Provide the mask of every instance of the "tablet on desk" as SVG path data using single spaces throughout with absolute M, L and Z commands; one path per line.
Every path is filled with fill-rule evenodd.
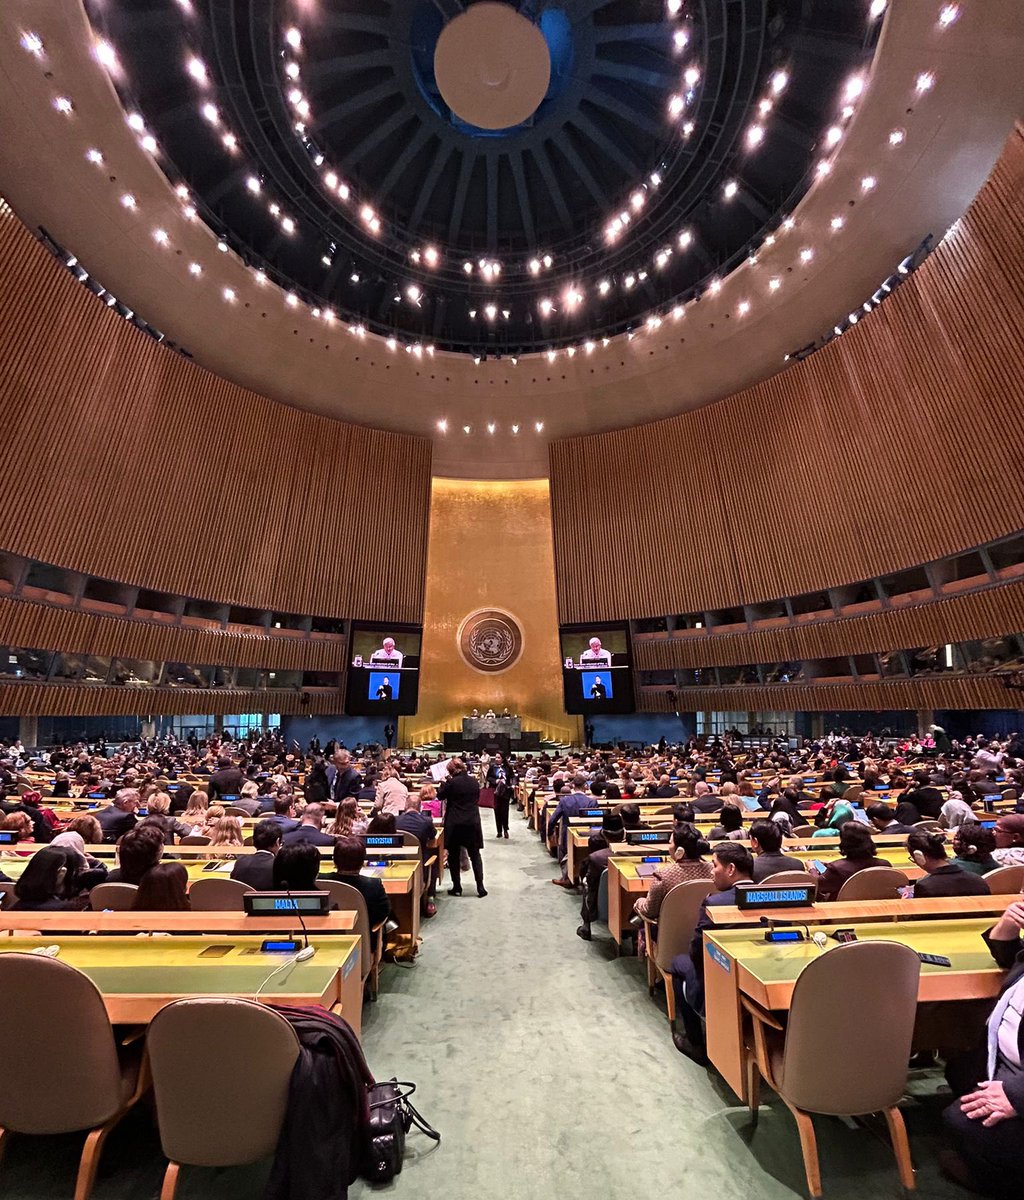
M 657 869 L 657 864 L 642 862 L 636 865 L 636 873 L 639 878 L 648 878 L 653 877 Z

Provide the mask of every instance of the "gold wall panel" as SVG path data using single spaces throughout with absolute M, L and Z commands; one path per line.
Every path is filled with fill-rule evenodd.
M 558 740 L 577 740 L 577 718 L 564 714 L 555 594 L 553 542 L 549 488 L 547 480 L 507 481 L 470 481 L 435 478 L 432 483 L 419 712 L 403 721 L 401 741 L 417 743 L 438 738 L 446 730 L 461 730 L 461 718 L 475 707 L 483 712 L 490 706 L 499 712 L 505 705 L 522 717 L 524 728 Z M 474 669 L 460 653 L 457 636 L 465 618 L 480 609 L 498 609 L 512 615 L 522 632 L 522 653 L 510 668 L 499 673 Z

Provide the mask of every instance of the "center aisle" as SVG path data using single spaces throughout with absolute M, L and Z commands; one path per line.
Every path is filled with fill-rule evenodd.
M 371 1069 L 380 1080 L 396 1075 L 419 1084 L 414 1102 L 444 1136 L 439 1148 L 413 1130 L 399 1191 L 454 1200 L 590 1200 L 594 1193 L 617 1198 L 675 1187 L 685 1179 L 687 1194 L 723 1200 L 790 1200 L 805 1193 L 793 1118 L 769 1096 L 751 1147 L 747 1113 L 717 1078 L 680 1056 L 671 1045 L 662 1002 L 648 999 L 640 962 L 614 956 L 606 929 L 596 924 L 590 945 L 575 937 L 580 898 L 549 885 L 558 869 L 520 818 L 512 816 L 510 841 L 494 841 L 489 812 L 484 814 L 487 898 L 478 898 L 467 873 L 462 897 L 439 896 L 437 917 L 425 922 L 418 966 L 386 966 L 379 1000 L 364 1009 L 363 1042 Z M 818 1122 L 825 1187 L 831 1200 L 898 1195 L 898 1182 L 889 1149 L 869 1133 L 824 1120 Z M 930 1169 L 918 1172 L 923 1196 L 961 1196 Z M 349 1194 L 362 1199 L 378 1193 L 359 1181 Z

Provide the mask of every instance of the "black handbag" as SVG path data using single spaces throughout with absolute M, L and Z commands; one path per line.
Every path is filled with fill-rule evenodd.
M 386 1183 L 402 1171 L 406 1136 L 413 1125 L 438 1143 L 442 1137 L 421 1115 L 408 1099 L 416 1090 L 415 1083 L 393 1080 L 376 1084 L 368 1091 L 369 1124 L 362 1176 L 371 1183 Z

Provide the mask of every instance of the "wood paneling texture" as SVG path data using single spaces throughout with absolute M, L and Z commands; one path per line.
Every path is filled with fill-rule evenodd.
M 714 405 L 649 425 L 552 443 L 550 459 L 560 619 L 568 622 L 684 613 L 781 598 L 903 569 L 1012 533 L 1024 527 L 1024 461 L 1017 436 L 1024 414 L 1024 134 L 1018 129 L 974 203 L 928 260 L 871 315 L 803 363 Z
M 346 424 L 274 403 L 196 366 L 132 327 L 76 281 L 4 206 L 0 210 L 0 419 L 9 469 L 0 492 L 0 548 L 106 578 L 209 600 L 296 613 L 419 622 L 422 615 L 428 521 L 431 449 L 429 440 Z
M 639 688 L 638 709 L 649 712 L 702 711 L 869 711 L 933 709 L 1024 709 L 1024 691 L 1008 690 L 994 677 L 968 677 L 850 683 L 791 684 L 673 689 L 672 700 L 667 689 Z
M 0 715 L 180 715 L 220 714 L 252 712 L 275 712 L 284 714 L 337 713 L 343 709 L 343 696 L 337 692 L 313 692 L 170 688 L 152 688 L 18 683 L 0 686 Z
M 1018 582 L 918 605 L 859 616 L 827 619 L 798 626 L 729 634 L 690 634 L 658 640 L 634 640 L 634 658 L 637 669 L 646 670 L 773 663 L 864 654 L 1000 636 L 1024 631 L 1024 583 Z
M 170 628 L 146 621 L 98 615 L 10 598 L 0 598 L 0 645 L 59 651 L 74 654 L 126 657 L 148 661 L 177 661 L 197 665 L 223 665 L 286 670 L 343 671 L 345 664 L 345 640 L 341 638 L 299 640 L 268 635 L 252 635 L 200 629 Z

